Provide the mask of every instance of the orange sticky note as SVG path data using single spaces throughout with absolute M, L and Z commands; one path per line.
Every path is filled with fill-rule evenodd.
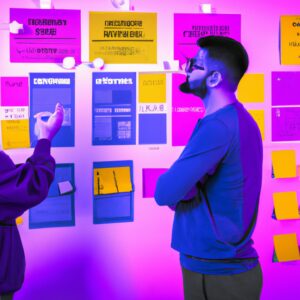
M 299 26 L 296 25 L 300 22 L 300 15 L 286 15 L 280 17 L 280 31 L 281 53 L 281 65 L 300 65 L 299 46 L 300 41 L 299 30 Z
M 248 111 L 256 122 L 260 130 L 263 142 L 265 139 L 265 117 L 264 110 L 248 110 Z
M 299 219 L 300 218 L 296 192 L 276 192 L 278 193 L 273 193 L 273 197 L 275 212 L 276 218 L 279 220 L 295 219 Z
M 2 137 L 3 149 L 23 148 L 27 148 L 30 147 L 29 126 L 29 120 L 27 119 L 23 119 L 19 120 L 1 120 Z
M 291 233 L 293 234 L 288 234 L 276 235 L 272 238 L 274 238 L 274 245 L 277 257 L 279 262 L 284 262 L 291 261 L 300 260 L 299 247 L 298 245 L 296 233 Z
M 130 167 L 117 167 L 113 168 L 98 168 L 94 169 L 94 195 L 107 194 L 112 194 L 124 192 L 131 192 L 133 188 L 132 187 L 130 169 Z
M 275 178 L 293 178 L 297 176 L 296 171 L 296 154 L 295 150 L 280 150 L 278 151 L 272 151 L 272 162 Z
M 246 103 L 255 102 L 253 103 L 260 102 L 264 102 L 264 74 L 251 74 L 249 73 L 244 75 L 239 84 L 237 91 L 237 96 L 240 102 Z
M 139 103 L 165 103 L 166 101 L 166 74 L 156 74 L 140 73 L 139 76 Z

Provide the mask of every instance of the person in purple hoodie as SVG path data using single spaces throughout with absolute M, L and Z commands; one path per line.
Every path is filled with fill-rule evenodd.
M 235 92 L 241 79 L 248 68 L 248 54 L 240 43 L 228 37 L 208 36 L 198 40 L 199 50 L 195 57 L 188 60 L 186 68 L 186 80 L 180 87 L 182 92 L 191 93 L 200 98 L 205 107 L 205 116 L 199 120 L 184 150 L 167 172 L 160 176 L 156 185 L 155 200 L 160 205 L 174 206 L 175 210 L 172 237 L 172 248 L 179 252 L 182 271 L 185 300 L 259 300 L 262 287 L 262 273 L 257 252 L 253 246 L 252 235 L 256 224 L 262 181 L 262 168 L 263 154 L 261 134 L 255 121 L 235 96 Z
M 22 244 L 16 224 L 16 218 L 22 215 L 26 210 L 37 205 L 47 197 L 49 188 L 54 178 L 55 166 L 55 161 L 50 154 L 51 141 L 61 127 L 64 115 L 63 106 L 58 103 L 55 108 L 55 112 L 51 115 L 47 121 L 42 120 L 44 113 L 42 112 L 36 115 L 38 132 L 38 141 L 32 156 L 27 159 L 25 163 L 21 164 L 15 165 L 9 156 L 0 150 L 0 300 L 9 300 L 13 299 L 13 293 L 20 289 L 24 281 L 25 265 L 25 258 Z

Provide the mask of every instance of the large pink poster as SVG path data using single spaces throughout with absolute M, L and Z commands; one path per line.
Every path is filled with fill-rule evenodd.
M 182 93 L 179 89 L 181 83 L 185 82 L 186 78 L 185 75 L 179 74 L 173 74 L 172 81 L 172 146 L 183 146 L 187 143 L 198 120 L 204 116 L 205 110 L 202 100 L 198 97 L 191 94 Z
M 193 57 L 197 53 L 198 47 L 196 43 L 199 38 L 210 35 L 227 36 L 239 41 L 241 38 L 241 15 L 237 14 L 201 14 L 174 14 L 174 59 L 179 60 L 182 65 L 185 61 L 185 57 Z
M 23 25 L 24 29 L 17 34 L 10 34 L 10 62 L 41 62 L 62 63 L 64 58 L 70 56 L 74 57 L 77 63 L 81 62 L 81 35 L 80 10 L 39 9 L 26 9 L 10 8 L 10 21 L 16 21 Z

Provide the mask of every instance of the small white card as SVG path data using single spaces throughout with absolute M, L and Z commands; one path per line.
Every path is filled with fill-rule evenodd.
M 71 183 L 68 181 L 62 181 L 64 182 L 59 182 L 58 184 L 60 193 L 61 195 L 69 193 L 73 191 L 73 187 Z

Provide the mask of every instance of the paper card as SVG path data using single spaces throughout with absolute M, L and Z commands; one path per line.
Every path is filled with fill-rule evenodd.
M 299 27 L 300 19 L 300 15 L 286 15 L 280 17 L 280 29 L 281 63 L 283 65 L 300 65 L 300 57 L 299 53 L 300 47 L 300 32 Z
M 239 84 L 237 91 L 237 97 L 241 103 L 251 103 L 264 102 L 264 74 L 251 74 L 249 73 L 244 75 Z
M 24 62 L 39 63 L 43 62 L 56 63 L 62 63 L 64 58 L 69 56 L 74 57 L 76 62 L 81 62 L 81 31 L 80 10 L 43 9 L 10 8 L 10 21 L 16 21 L 24 25 L 24 30 L 16 34 L 10 34 L 10 62 Z
M 259 127 L 263 142 L 265 139 L 265 114 L 264 110 L 248 110 L 248 111 L 254 119 Z
M 46 112 L 50 115 L 54 112 L 56 104 L 59 101 L 64 107 L 64 120 L 61 128 L 52 140 L 52 147 L 73 147 L 75 142 L 75 73 L 30 73 L 30 134 L 31 146 L 34 147 L 38 140 L 36 122 L 34 115 L 40 112 Z
M 104 195 L 98 196 L 94 198 L 94 224 L 113 223 L 126 222 L 133 221 L 133 202 L 131 193 L 124 193 L 120 194 L 116 194 Z
M 124 192 L 131 192 L 133 188 L 132 187 L 130 172 L 130 167 L 116 167 L 114 168 L 94 168 L 94 195 L 99 195 L 112 194 Z
M 277 257 L 279 262 L 284 262 L 291 261 L 300 260 L 299 247 L 298 245 L 296 233 L 291 233 L 293 234 L 286 234 L 276 235 L 272 238 L 274 238 L 274 245 Z
M 165 114 L 139 114 L 139 144 L 166 144 L 167 140 L 167 115 Z
M 166 74 L 158 74 L 140 73 L 139 76 L 139 103 L 165 103 L 166 101 Z
M 118 73 L 120 72 L 104 73 L 100 73 L 93 73 L 93 92 L 92 96 L 93 100 L 93 113 L 92 117 L 93 121 L 93 145 L 121 145 L 136 144 L 136 73 Z
M 186 57 L 194 57 L 200 48 L 195 44 L 199 38 L 210 35 L 227 36 L 239 41 L 241 37 L 241 15 L 235 14 L 189 14 L 186 13 L 182 14 L 174 14 L 174 59 L 179 61 L 182 66 L 186 61 Z
M 29 129 L 29 120 L 23 119 L 25 120 L 5 120 L 1 121 L 2 143 L 3 150 L 4 149 L 28 148 L 30 147 Z
M 74 164 L 57 164 L 55 171 L 55 177 L 50 187 L 47 198 L 42 202 L 38 205 L 34 207 L 29 210 L 29 229 L 41 228 L 56 227 L 75 226 L 75 194 L 71 193 L 62 195 L 60 193 L 59 187 L 59 183 L 64 182 L 69 182 L 73 186 L 75 186 L 74 175 Z
M 297 200 L 297 196 L 296 192 L 275 192 L 277 193 L 273 193 L 273 199 L 275 211 L 276 218 L 279 220 L 298 219 L 300 218 L 299 213 L 299 208 Z
M 57 197 L 48 197 L 42 202 L 37 206 L 29 210 L 29 228 L 32 229 L 39 228 L 56 227 L 75 226 L 74 206 L 74 202 L 73 195 L 62 195 Z
M 59 191 L 61 195 L 66 194 L 73 192 L 73 190 L 74 190 L 72 185 L 70 181 L 61 181 L 63 182 L 58 182 Z
M 203 118 L 205 111 L 204 105 L 201 100 L 197 97 L 193 95 L 187 94 L 182 93 L 179 89 L 180 84 L 186 81 L 185 76 L 180 74 L 173 74 L 172 81 L 172 140 L 172 146 L 185 146 L 187 143 L 193 131 L 195 126 L 199 119 Z
M 97 162 L 93 163 L 94 177 L 94 186 L 93 209 L 93 223 L 96 224 L 110 223 L 129 222 L 133 221 L 134 217 L 134 197 L 133 174 L 133 161 L 107 161 L 105 162 Z M 102 182 L 105 178 L 106 182 Z M 104 190 L 107 194 L 103 194 Z M 112 191 L 115 193 L 110 193 Z
M 272 156 L 272 164 L 275 177 L 276 178 L 294 178 L 297 176 L 296 171 L 296 154 L 295 150 L 280 150 L 276 151 L 272 151 L 271 158 Z
M 164 168 L 150 168 L 148 169 L 143 169 L 143 198 L 150 198 L 154 197 L 156 186 L 157 181 L 160 176 L 168 170 Z
M 90 62 L 97 58 L 102 58 L 106 64 L 118 63 L 119 64 L 131 64 L 135 63 L 152 64 L 157 64 L 157 17 L 156 13 L 124 12 L 90 12 L 89 18 L 90 34 L 89 38 L 90 54 Z
M 285 71 L 283 72 L 272 72 L 272 105 L 275 106 L 298 105 L 300 105 L 299 90 L 300 72 Z
M 287 141 L 300 141 L 300 107 L 272 107 L 272 141 L 276 142 Z
M 15 106 L 20 107 L 28 106 L 29 104 L 29 88 L 28 77 L 1 77 L 1 106 L 8 106 L 10 107 Z

